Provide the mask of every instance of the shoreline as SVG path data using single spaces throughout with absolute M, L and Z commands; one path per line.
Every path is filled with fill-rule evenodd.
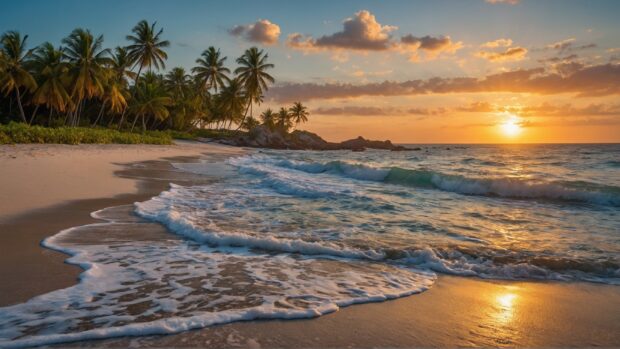
M 432 287 L 423 293 L 385 302 L 358 304 L 318 318 L 298 320 L 268 320 L 239 322 L 164 336 L 130 337 L 64 344 L 58 346 L 157 347 L 237 346 L 298 347 L 329 346 L 333 347 L 418 346 L 614 346 L 620 345 L 620 316 L 613 310 L 620 308 L 620 288 L 615 286 L 576 282 L 486 280 L 444 275 L 440 274 Z M 66 228 L 96 222 L 89 214 L 102 208 L 127 204 L 147 199 L 166 189 L 171 179 L 180 184 L 201 183 L 206 178 L 171 169 L 170 162 L 196 161 L 195 155 L 126 163 L 109 175 L 130 180 L 137 192 L 113 195 L 109 197 L 80 199 L 26 212 L 0 221 L 0 245 L 3 249 L 0 259 L 0 274 L 5 281 L 0 288 L 0 306 L 19 303 L 35 295 L 75 284 L 81 269 L 63 262 L 69 256 L 40 246 L 41 240 Z
M 52 154 L 51 151 L 66 151 L 70 157 L 85 150 L 81 146 L 45 145 L 0 146 L 0 163 L 6 162 L 9 166 L 0 166 L 0 173 L 7 186 L 7 176 L 16 176 L 8 183 L 13 186 L 12 192 L 1 192 L 7 188 L 0 188 L 0 258 L 0 280 L 11 280 L 0 284 L 0 307 L 23 302 L 37 295 L 76 284 L 82 268 L 64 262 L 69 255 L 40 246 L 42 240 L 68 228 L 98 222 L 90 213 L 106 207 L 128 204 L 149 199 L 167 189 L 170 179 L 183 183 L 200 180 L 197 176 L 183 173 L 171 167 L 170 162 L 193 162 L 206 152 L 211 151 L 211 156 L 226 152 L 237 153 L 243 150 L 222 146 L 205 145 L 198 143 L 184 142 L 182 146 L 132 146 L 135 152 L 127 157 L 115 154 L 105 159 L 108 163 L 100 165 L 109 172 L 99 173 L 98 177 L 112 177 L 100 189 L 84 192 L 84 187 L 78 185 L 77 192 L 73 190 L 63 197 L 55 193 L 48 194 L 23 212 L 15 214 L 15 209 L 29 205 L 16 196 L 24 189 L 14 183 L 28 176 L 42 177 L 38 174 L 21 173 L 18 177 L 14 173 L 32 167 L 32 162 L 39 162 L 43 156 L 45 161 L 38 167 L 44 167 L 52 161 L 58 162 L 53 167 L 66 166 L 66 154 Z M 42 172 L 53 177 L 44 185 L 53 185 L 63 181 L 65 177 L 57 178 L 59 173 L 68 177 L 82 177 L 84 170 L 76 171 L 73 176 L 64 171 Z M 17 156 L 25 158 L 16 170 L 9 168 L 14 160 L 6 153 L 10 150 L 17 150 Z M 89 145 L 88 149 L 99 151 L 109 149 L 114 152 L 125 150 L 117 145 Z M 40 207 L 39 202 L 54 202 L 48 206 Z M 17 203 L 8 214 L 6 208 L 12 203 Z M 40 182 L 37 191 L 45 190 Z M 26 184 L 33 182 L 26 180 Z

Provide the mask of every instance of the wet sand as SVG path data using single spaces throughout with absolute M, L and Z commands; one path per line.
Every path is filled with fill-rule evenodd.
M 173 335 L 113 339 L 74 343 L 61 346 L 146 347 L 380 347 L 443 346 L 522 346 L 527 347 L 588 346 L 618 347 L 620 343 L 620 287 L 586 283 L 488 281 L 474 278 L 439 276 L 435 285 L 424 293 L 392 301 L 352 306 L 316 319 L 276 321 L 254 321 L 230 324 Z M 146 161 L 126 166 L 114 166 L 115 170 L 108 174 L 132 183 L 133 193 L 117 195 L 112 187 L 109 196 L 99 199 L 84 199 L 55 204 L 43 209 L 35 209 L 0 220 L 0 306 L 22 302 L 33 296 L 75 284 L 80 269 L 63 263 L 66 256 L 39 246 L 40 240 L 64 228 L 95 222 L 90 213 L 100 208 L 125 204 L 147 199 L 165 189 L 170 181 L 181 184 L 199 183 L 208 179 L 174 170 L 167 159 Z M 194 161 L 196 157 L 188 156 L 173 161 Z

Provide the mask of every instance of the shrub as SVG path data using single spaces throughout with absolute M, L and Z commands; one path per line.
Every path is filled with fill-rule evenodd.
M 0 144 L 15 143 L 46 143 L 69 144 L 107 144 L 111 143 L 130 144 L 172 144 L 172 137 L 166 132 L 155 131 L 142 134 L 123 132 L 115 130 L 99 128 L 68 127 L 50 128 L 38 126 L 31 126 L 21 123 L 10 123 L 7 125 L 0 125 Z
M 12 142 L 11 138 L 7 135 L 4 132 L 0 131 L 0 144 L 11 144 Z

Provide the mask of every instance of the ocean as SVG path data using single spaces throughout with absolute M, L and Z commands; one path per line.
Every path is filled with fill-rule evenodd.
M 305 318 L 319 316 L 352 304 L 387 300 L 419 293 L 432 287 L 438 275 L 445 274 L 489 279 L 575 281 L 620 285 L 620 145 L 408 145 L 420 150 L 397 152 L 370 150 L 364 152 L 252 150 L 221 162 L 175 163 L 176 169 L 213 178 L 209 184 L 190 186 L 171 184 L 170 189 L 149 200 L 132 205 L 103 209 L 92 214 L 102 222 L 68 229 L 43 241 L 44 246 L 71 254 L 70 262 L 86 268 L 78 285 L 33 298 L 25 303 L 0 309 L 0 347 L 15 347 L 131 335 L 166 334 L 241 320 Z

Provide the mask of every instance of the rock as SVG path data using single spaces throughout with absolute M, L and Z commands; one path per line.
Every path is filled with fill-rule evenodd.
M 395 151 L 412 150 L 402 146 L 392 144 L 390 140 L 382 141 L 378 141 L 368 140 L 361 137 L 339 143 L 327 142 L 315 133 L 297 130 L 287 134 L 280 131 L 270 129 L 265 126 L 261 125 L 254 128 L 249 133 L 232 138 L 220 140 L 220 143 L 231 145 L 275 149 L 312 150 L 342 150 L 363 151 L 367 149 L 379 149 Z
M 297 148 L 302 149 L 314 149 L 312 150 L 321 149 L 326 149 L 330 147 L 329 143 L 316 134 L 306 131 L 302 131 L 296 130 L 289 134 L 289 139 Z

